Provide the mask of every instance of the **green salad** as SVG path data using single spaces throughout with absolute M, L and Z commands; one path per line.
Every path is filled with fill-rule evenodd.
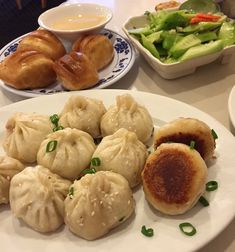
M 131 35 L 136 37 L 139 41 L 151 54 L 162 62 L 168 64 L 185 61 L 202 56 L 218 52 L 235 43 L 235 23 L 222 13 L 198 13 L 188 10 L 183 10 L 171 11 L 163 10 L 154 13 L 146 12 L 148 23 L 145 27 L 129 29 L 128 31 Z

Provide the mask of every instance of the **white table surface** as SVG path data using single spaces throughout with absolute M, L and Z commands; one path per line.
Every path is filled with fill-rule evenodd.
M 235 54 L 229 63 L 225 65 L 215 63 L 199 68 L 194 74 L 181 78 L 173 80 L 164 80 L 153 70 L 141 56 L 138 56 L 134 65 L 130 72 L 123 78 L 110 87 L 116 89 L 127 89 L 143 91 L 170 97 L 181 101 L 191 105 L 207 113 L 215 118 L 228 129 L 234 132 L 230 123 L 228 109 L 228 100 L 229 94 L 235 82 Z M 112 9 L 114 14 L 113 18 L 107 27 L 123 35 L 122 28 L 123 23 L 131 16 L 143 14 L 145 10 L 154 10 L 154 7 L 160 0 L 144 0 L 90 0 L 70 0 L 67 2 L 96 2 L 107 6 Z M 235 220 L 233 220 L 227 228 L 205 247 L 200 250 L 200 252 L 235 252 Z M 22 97 L 16 96 L 0 89 L 0 107 L 4 106 L 23 99 Z

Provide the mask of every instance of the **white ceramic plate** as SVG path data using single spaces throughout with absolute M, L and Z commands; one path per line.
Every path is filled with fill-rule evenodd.
M 228 104 L 228 108 L 229 112 L 230 120 L 235 130 L 235 87 L 234 85 L 229 95 Z
M 107 107 L 115 102 L 115 96 L 125 93 L 131 93 L 139 103 L 147 107 L 153 118 L 156 126 L 160 126 L 166 122 L 181 116 L 197 118 L 205 122 L 216 131 L 219 137 L 217 140 L 217 146 L 215 154 L 217 158 L 209 164 L 209 175 L 208 180 L 216 180 L 219 184 L 218 191 L 210 192 L 207 196 L 210 202 L 210 207 L 204 207 L 198 203 L 195 207 L 185 214 L 178 216 L 170 217 L 153 210 L 146 201 L 141 187 L 134 191 L 134 195 L 136 202 L 136 208 L 135 215 L 131 217 L 128 221 L 115 229 L 105 236 L 95 241 L 87 241 L 75 236 L 65 227 L 54 233 L 46 235 L 35 232 L 13 217 L 8 207 L 0 206 L 1 225 L 0 226 L 1 248 L 4 252 L 16 251 L 29 252 L 76 251 L 90 252 L 94 250 L 98 252 L 110 251 L 114 252 L 121 251 L 156 251 L 172 251 L 177 252 L 190 251 L 194 251 L 205 245 L 223 230 L 233 218 L 235 214 L 235 189 L 234 185 L 235 177 L 235 173 L 234 169 L 235 159 L 234 151 L 235 145 L 235 139 L 227 129 L 210 116 L 188 105 L 169 98 L 153 94 L 134 91 L 120 90 L 105 90 L 98 90 L 80 91 L 79 95 L 102 99 Z M 70 95 L 75 93 L 69 92 L 48 96 L 42 96 L 34 99 L 30 99 L 7 106 L 0 109 L 1 118 L 0 125 L 0 143 L 3 138 L 5 122 L 13 112 L 18 111 L 30 112 L 34 111 L 39 113 L 50 114 L 59 112 Z M 178 227 L 181 222 L 190 222 L 197 228 L 197 233 L 194 237 L 189 237 L 182 234 Z M 155 233 L 153 237 L 149 238 L 142 235 L 140 230 L 142 225 L 153 228 Z
M 111 63 L 105 68 L 101 71 L 99 71 L 99 82 L 91 89 L 101 89 L 109 86 L 113 84 L 125 75 L 126 75 L 133 65 L 135 58 L 135 53 L 133 48 L 129 41 L 117 33 L 111 30 L 105 29 L 101 33 L 108 37 L 112 43 L 114 47 L 114 57 Z M 38 96 L 52 94 L 60 92 L 65 92 L 65 91 L 58 81 L 51 85 L 45 88 L 29 90 L 18 90 L 7 85 L 0 80 L 0 86 L 11 93 L 19 95 L 25 97 L 36 97 Z M 16 50 L 19 43 L 23 37 L 27 35 L 26 34 L 14 40 L 5 46 L 0 52 L 0 61 L 1 61 Z M 68 52 L 69 50 L 67 43 L 65 46 Z

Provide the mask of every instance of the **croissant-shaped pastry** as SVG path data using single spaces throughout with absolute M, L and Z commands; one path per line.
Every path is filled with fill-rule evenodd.
M 58 59 L 63 56 L 66 52 L 64 47 L 60 40 L 51 32 L 46 30 L 35 30 L 23 38 L 19 44 L 17 50 L 35 50 L 40 52 L 44 54 L 48 57 L 54 60 Z
M 10 86 L 11 86 L 17 89 L 29 89 L 42 88 L 47 86 L 52 83 L 56 80 L 56 74 L 54 70 L 53 71 L 53 66 L 54 62 L 43 54 L 39 52 L 35 51 L 29 51 L 21 50 L 15 52 L 9 56 L 4 59 L 0 64 L 0 79 Z
M 100 34 L 95 34 L 97 35 L 90 35 L 82 37 L 75 41 L 72 47 L 72 50 L 77 51 L 78 51 L 87 55 L 89 59 L 93 62 L 95 66 L 98 71 L 100 70 L 109 64 L 113 58 L 114 52 L 113 46 L 110 40 L 105 36 Z
M 71 54 L 67 54 L 55 62 L 54 67 L 55 72 L 56 70 L 57 76 L 62 82 L 62 86 L 67 89 L 70 90 L 76 90 L 85 89 L 93 86 L 97 83 L 99 78 L 98 75 L 97 71 L 94 65 L 93 64 L 85 54 L 79 53 L 73 51 L 69 53 Z

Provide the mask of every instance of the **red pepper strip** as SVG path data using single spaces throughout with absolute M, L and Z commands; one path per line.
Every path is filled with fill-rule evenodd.
M 195 17 L 191 19 L 190 22 L 191 24 L 195 24 L 201 22 L 215 22 L 219 20 L 217 19 L 209 19 L 203 18 Z
M 210 20 L 217 21 L 221 18 L 221 16 L 208 14 L 201 13 L 197 13 L 195 17 L 202 18 Z

